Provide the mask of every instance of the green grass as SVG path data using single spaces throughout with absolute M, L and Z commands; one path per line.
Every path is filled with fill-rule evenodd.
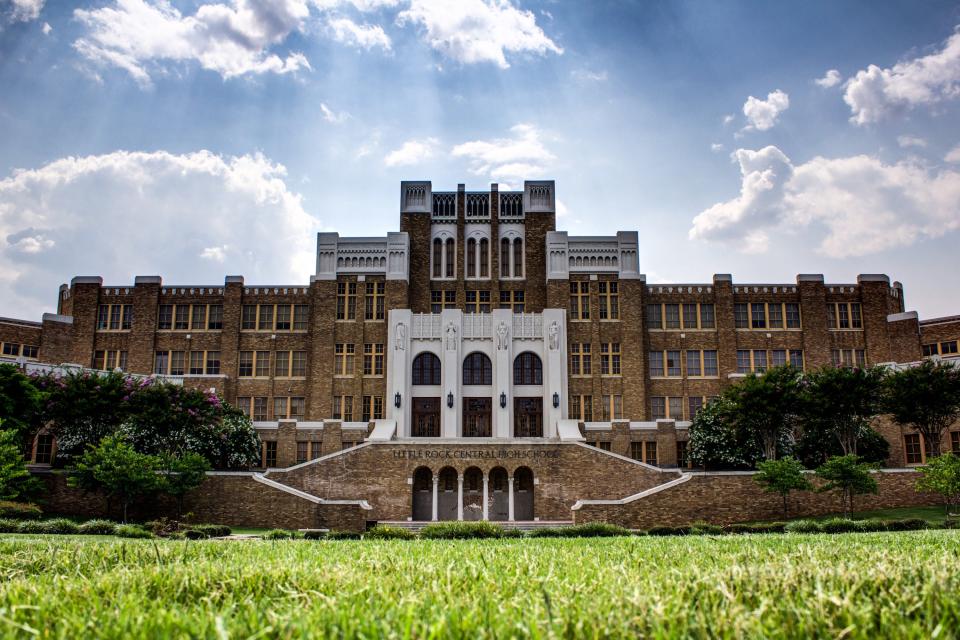
M 0 637 L 74 638 L 92 636 L 110 638 L 508 638 L 691 637 L 736 638 L 876 637 L 927 638 L 938 629 L 942 638 L 960 629 L 960 532 L 937 530 L 881 534 L 658 537 L 436 541 L 223 541 L 107 540 L 67 536 L 0 536 Z

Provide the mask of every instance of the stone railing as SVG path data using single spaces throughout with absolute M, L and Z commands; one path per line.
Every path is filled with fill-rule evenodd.
M 465 314 L 463 317 L 463 339 L 492 339 L 493 335 L 492 320 L 490 314 Z
M 438 314 L 413 314 L 411 324 L 411 339 L 440 339 L 441 335 L 441 316 Z
M 513 315 L 513 337 L 516 339 L 537 339 L 543 337 L 543 322 L 541 314 L 525 313 Z

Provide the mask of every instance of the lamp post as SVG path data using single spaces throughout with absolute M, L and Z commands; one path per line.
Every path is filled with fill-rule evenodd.
M 396 408 L 400 408 L 401 406 L 401 394 L 398 392 L 396 392 L 394 398 L 394 404 Z
M 502 408 L 506 408 L 507 402 L 507 397 L 505 393 L 506 392 L 501 392 L 500 397 L 500 407 Z

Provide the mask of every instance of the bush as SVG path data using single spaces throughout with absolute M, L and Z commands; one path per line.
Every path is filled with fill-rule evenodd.
M 890 520 L 885 522 L 886 528 L 889 531 L 909 531 L 926 529 L 932 526 L 925 520 L 917 518 L 910 518 L 912 519 Z
M 475 522 L 446 522 L 427 525 L 420 532 L 421 537 L 427 539 L 478 539 L 499 538 L 503 537 L 504 527 L 485 521 Z
M 363 539 L 378 540 L 413 540 L 416 536 L 412 531 L 400 527 L 385 525 L 377 525 L 367 531 L 363 535 Z
M 724 529 L 719 526 L 703 522 L 698 522 L 691 525 L 689 533 L 692 535 L 720 535 L 725 533 Z
M 0 501 L 0 519 L 4 518 L 15 519 L 39 519 L 43 516 L 41 510 L 36 504 L 5 501 Z
M 790 522 L 785 525 L 784 530 L 787 533 L 821 533 L 822 531 L 820 523 L 810 520 L 799 520 Z
M 198 531 L 206 534 L 206 537 L 225 537 L 232 534 L 232 530 L 229 526 L 214 524 L 196 524 L 189 527 L 190 530 Z
M 303 532 L 304 539 L 311 540 L 317 540 L 326 539 L 328 532 L 321 530 L 308 530 Z
M 857 531 L 857 524 L 855 521 L 845 518 L 831 518 L 820 523 L 821 532 L 834 534 L 835 533 L 845 533 Z
M 770 522 L 768 523 L 739 523 L 728 525 L 725 529 L 726 532 L 734 534 L 784 533 L 786 522 Z
M 178 520 L 169 519 L 165 517 L 163 517 L 148 522 L 143 525 L 155 535 L 165 537 L 169 536 L 181 530 L 181 524 Z
M 18 533 L 21 522 L 17 520 L 6 518 L 0 520 L 0 533 Z
M 322 537 L 329 540 L 360 540 L 362 536 L 359 532 L 343 531 L 330 531 Z
M 882 532 L 887 531 L 887 526 L 884 521 L 876 520 L 862 520 L 854 522 L 856 532 Z
M 207 539 L 210 537 L 204 532 L 199 530 L 193 529 L 188 529 L 180 532 L 185 539 L 190 540 L 200 540 Z
M 263 539 L 268 540 L 286 540 L 302 538 L 302 536 L 299 532 L 282 529 L 274 529 L 263 534 Z
M 79 533 L 79 526 L 74 522 L 64 518 L 59 518 L 43 521 L 31 521 L 33 520 L 20 521 L 18 529 L 18 533 L 31 534 L 75 534 Z
M 93 519 L 85 522 L 79 525 L 79 533 L 86 535 L 114 535 L 117 525 L 113 521 L 102 519 Z
M 944 529 L 956 529 L 960 528 L 960 520 L 955 519 L 951 518 L 944 521 L 941 526 Z
M 527 534 L 522 530 L 514 528 L 510 529 L 504 529 L 503 533 L 501 537 L 504 538 L 526 538 Z
M 121 524 L 116 526 L 115 531 L 115 535 L 120 537 L 141 539 L 152 538 L 154 537 L 152 533 L 141 526 L 129 524 Z
M 653 536 L 661 536 L 684 535 L 688 534 L 690 531 L 689 527 L 675 526 L 655 526 L 647 531 L 647 534 Z

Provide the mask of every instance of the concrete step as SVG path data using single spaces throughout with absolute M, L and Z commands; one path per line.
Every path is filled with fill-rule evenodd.
M 527 531 L 544 528 L 565 527 L 573 526 L 573 521 L 492 521 L 493 523 L 501 526 L 506 529 L 516 529 Z M 424 521 L 379 521 L 378 524 L 392 526 L 413 531 L 417 531 L 434 522 Z M 451 522 L 449 521 L 440 521 L 443 522 Z

